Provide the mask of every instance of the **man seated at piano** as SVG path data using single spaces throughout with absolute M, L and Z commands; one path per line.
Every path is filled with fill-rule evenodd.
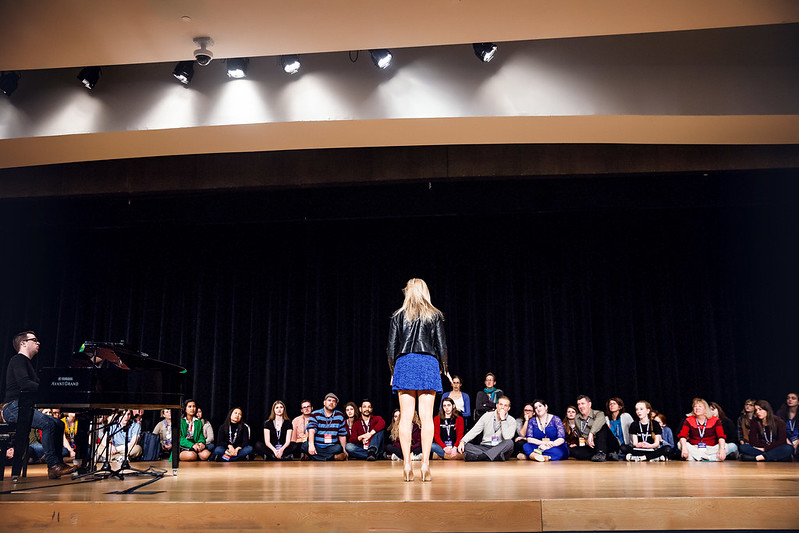
M 6 374 L 6 393 L 3 403 L 0 407 L 0 412 L 2 419 L 9 423 L 16 423 L 18 416 L 18 403 L 21 392 L 38 391 L 39 379 L 31 361 L 39 351 L 40 343 L 33 331 L 25 331 L 14 336 L 12 342 L 14 349 L 18 352 L 9 361 Z M 42 430 L 42 443 L 48 468 L 48 477 L 53 480 L 77 470 L 75 466 L 68 466 L 62 460 L 62 443 L 64 431 L 64 423 L 50 416 L 45 415 L 34 409 L 31 427 Z
M 197 407 L 194 400 L 189 399 L 184 402 L 184 416 L 180 422 L 180 453 L 179 457 L 180 461 L 195 461 L 200 460 L 207 461 L 212 452 L 206 448 L 205 439 L 202 427 L 202 421 L 196 417 Z

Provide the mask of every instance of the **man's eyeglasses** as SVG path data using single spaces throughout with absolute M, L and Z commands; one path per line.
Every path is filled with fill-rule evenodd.
M 34 342 L 38 344 L 41 342 L 35 337 L 31 338 L 25 339 L 21 342 L 25 342 L 29 341 Z

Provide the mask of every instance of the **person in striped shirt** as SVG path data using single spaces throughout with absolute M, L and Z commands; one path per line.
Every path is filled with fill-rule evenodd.
M 346 446 L 347 432 L 343 413 L 335 409 L 339 401 L 338 397 L 332 392 L 326 395 L 323 404 L 323 408 L 312 412 L 307 426 L 308 438 L 302 445 L 302 451 L 314 460 L 325 461 L 333 459 L 338 460 L 346 460 L 348 456 L 345 448 Z

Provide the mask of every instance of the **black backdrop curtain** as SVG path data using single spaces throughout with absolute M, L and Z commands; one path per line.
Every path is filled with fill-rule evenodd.
M 746 397 L 766 398 L 779 406 L 787 390 L 797 390 L 795 319 L 798 216 L 794 207 L 793 172 L 772 175 L 737 175 L 704 180 L 685 176 L 519 181 L 366 187 L 127 198 L 114 197 L 3 201 L 2 244 L 7 256 L 1 268 L 0 337 L 8 340 L 18 330 L 33 328 L 43 342 L 36 366 L 66 366 L 70 355 L 84 340 L 125 340 L 153 356 L 189 368 L 188 397 L 194 397 L 217 427 L 231 406 L 241 406 L 249 423 L 257 429 L 275 399 L 285 400 L 293 417 L 304 397 L 318 405 L 329 390 L 345 401 L 368 397 L 386 418 L 397 401 L 390 391 L 385 346 L 389 316 L 401 303 L 401 289 L 409 277 L 424 277 L 431 289 L 433 302 L 445 313 L 452 372 L 460 375 L 470 396 L 480 389 L 485 372 L 492 371 L 520 414 L 522 403 L 543 397 L 558 415 L 582 392 L 591 395 L 597 408 L 610 396 L 621 396 L 630 412 L 636 399 L 646 399 L 676 422 L 696 395 L 720 402 L 734 418 Z

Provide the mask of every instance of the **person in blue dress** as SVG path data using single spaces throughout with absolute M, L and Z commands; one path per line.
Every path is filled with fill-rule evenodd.
M 404 461 L 403 473 L 405 481 L 412 481 L 411 444 L 412 422 L 418 398 L 418 412 L 421 422 L 422 465 L 421 470 L 422 482 L 431 480 L 429 462 L 435 428 L 433 420 L 433 409 L 436 392 L 443 392 L 441 373 L 447 374 L 447 348 L 443 325 L 443 314 L 431 304 L 429 289 L 423 280 L 415 278 L 408 281 L 403 291 L 405 296 L 403 304 L 393 315 L 390 324 L 387 352 L 389 366 L 392 376 L 392 389 L 399 394 L 400 412 L 399 435 Z
M 527 435 L 527 442 L 523 447 L 525 455 L 531 460 L 542 462 L 563 460 L 568 458 L 569 454 L 565 439 L 565 429 L 561 419 L 557 416 L 548 413 L 548 405 L 542 400 L 534 400 L 533 405 L 536 415 L 528 424 Z

